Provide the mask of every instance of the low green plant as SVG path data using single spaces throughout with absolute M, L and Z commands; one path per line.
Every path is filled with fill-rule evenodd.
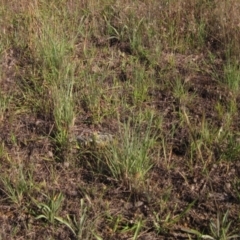
M 135 79 L 132 85 L 128 86 L 131 88 L 132 86 L 133 90 L 133 94 L 132 92 L 133 98 L 133 102 L 134 106 L 136 106 L 140 105 L 144 102 L 148 100 L 149 96 L 148 95 L 148 91 L 151 86 L 153 83 L 146 74 L 146 73 L 145 69 L 138 69 L 138 71 L 135 71 L 134 74 L 134 79 Z
M 230 133 L 228 137 L 227 135 L 225 146 L 221 151 L 221 160 L 228 161 L 235 161 L 239 160 L 240 148 L 239 136 L 231 134 Z
M 140 128 L 143 127 L 144 121 L 143 119 L 137 120 L 130 119 L 123 124 L 123 128 L 120 131 L 120 135 L 119 140 L 113 141 L 113 142 L 104 153 L 105 155 L 104 161 L 112 177 L 116 179 L 130 184 L 131 185 L 142 183 L 146 179 L 146 175 L 153 165 L 151 158 L 151 151 L 156 141 L 156 135 L 155 137 L 152 131 L 153 113 L 148 120 L 147 127 L 146 125 L 144 130 Z
M 118 16 L 118 14 L 113 6 L 112 6 L 105 10 L 103 14 L 105 23 L 106 23 L 106 32 L 108 35 L 108 40 L 117 41 L 122 41 L 129 42 L 132 50 L 141 58 L 142 52 L 143 54 L 142 39 L 142 34 L 146 29 L 144 28 L 145 18 L 141 18 L 141 19 L 137 17 L 130 11 L 126 14 L 125 24 L 120 24 L 116 26 L 114 23 Z
M 189 212 L 195 203 L 195 201 L 194 201 L 187 206 L 180 214 L 176 214 L 175 216 L 175 212 L 177 208 L 177 204 L 176 203 L 175 208 L 173 211 L 169 211 L 167 208 L 166 200 L 169 198 L 167 196 L 167 199 L 161 201 L 162 203 L 160 204 L 164 203 L 165 207 L 160 206 L 160 212 L 154 212 L 154 218 L 153 222 L 154 226 L 155 229 L 158 234 L 166 233 L 178 222 Z
M 232 234 L 228 231 L 230 230 L 231 222 L 228 221 L 228 210 L 224 215 L 222 218 L 221 215 L 218 211 L 217 216 L 217 217 L 216 221 L 211 221 L 210 223 L 210 227 L 211 235 L 216 239 L 229 239 L 239 237 L 240 235 L 235 235 L 229 236 Z
M 73 81 L 69 80 L 68 79 L 67 84 L 61 83 L 63 84 L 56 84 L 53 89 L 53 100 L 54 108 L 53 113 L 56 125 L 57 131 L 55 139 L 60 146 L 65 146 L 68 141 L 68 136 L 74 123 L 74 109 L 73 88 Z
M 123 232 L 132 232 L 133 234 L 132 239 L 134 240 L 139 239 L 137 238 L 141 235 L 139 234 L 141 230 L 143 227 L 144 223 L 142 219 L 140 218 L 138 219 L 133 223 L 130 223 L 122 227 L 124 228 L 120 231 Z
M 19 206 L 24 202 L 24 198 L 29 194 L 33 186 L 32 176 L 32 172 L 25 172 L 24 173 L 22 165 L 20 167 L 16 169 L 17 175 L 16 173 L 14 177 L 7 175 L 3 175 L 0 179 L 3 184 L 3 186 L 2 190 L 12 202 Z
M 83 76 L 88 79 L 85 87 L 85 91 L 83 92 L 82 96 L 80 96 L 83 108 L 86 110 L 84 111 L 90 111 L 92 116 L 92 123 L 97 123 L 97 124 L 101 122 L 104 115 L 104 111 L 107 111 L 107 109 L 103 109 L 101 105 L 101 102 L 102 98 L 105 94 L 104 89 L 100 87 L 99 86 L 99 82 L 97 78 L 97 76 L 93 75 L 91 76 L 87 74 L 86 76 Z
M 128 37 L 131 47 L 133 50 L 137 55 L 139 59 L 144 60 L 148 60 L 146 57 L 145 50 L 143 46 L 143 42 L 142 33 L 146 30 L 144 25 L 145 23 L 145 18 L 140 18 L 142 19 L 137 18 L 139 19 L 131 19 L 137 21 L 134 25 L 128 28 Z
M 59 10 L 61 9 L 62 14 L 57 14 L 58 10 L 56 10 L 54 17 L 52 17 L 52 12 L 49 12 L 49 7 L 44 1 L 40 7 L 38 4 L 33 4 L 29 9 L 32 18 L 30 31 L 31 45 L 34 54 L 33 55 L 38 61 L 39 74 L 44 81 L 42 84 L 44 85 L 44 90 L 49 98 L 48 100 L 51 104 L 47 112 L 54 121 L 54 139 L 58 148 L 56 152 L 62 151 L 67 146 L 69 134 L 74 123 L 74 118 L 75 116 L 74 111 L 75 105 L 73 93 L 73 89 L 75 82 L 74 74 L 76 67 L 75 63 L 71 61 L 74 47 L 74 40 L 78 33 L 78 25 L 72 25 L 70 22 L 68 17 L 63 17 L 63 15 L 68 14 L 65 8 L 60 3 L 58 4 Z M 31 9 L 35 6 L 34 11 Z M 67 28 L 68 33 L 65 32 Z M 57 25 L 61 22 L 60 26 Z
M 240 82 L 240 71 L 239 64 L 237 62 L 233 62 L 233 63 L 229 60 L 224 67 L 224 81 L 233 92 L 235 92 L 239 90 Z
M 188 93 L 184 82 L 182 82 L 182 80 L 178 78 L 170 85 L 172 85 L 174 97 L 176 97 L 178 100 L 179 98 L 180 104 L 185 105 L 187 101 L 189 101 L 191 97 Z
M 134 230 L 134 235 L 132 239 L 135 240 L 137 240 L 140 235 L 141 234 L 139 234 L 143 226 L 143 222 L 142 219 L 139 219 L 135 225 Z
M 62 193 L 58 193 L 60 194 L 54 194 L 50 197 L 44 194 L 43 195 L 49 200 L 45 203 L 39 203 L 36 201 L 34 201 L 39 210 L 40 213 L 39 214 L 37 213 L 36 219 L 43 219 L 51 223 L 51 224 L 55 224 L 55 222 L 57 222 L 66 226 L 74 233 L 74 236 L 76 234 L 74 230 L 68 221 L 59 216 L 58 214 L 61 208 L 62 204 L 64 200 L 64 197 Z
M 98 235 L 93 232 L 94 231 L 94 227 L 92 224 L 94 223 L 91 221 L 89 221 L 88 210 L 88 208 L 86 204 L 82 198 L 80 201 L 80 206 L 79 217 L 77 220 L 75 216 L 74 215 L 73 224 L 75 226 L 77 239 L 81 240 L 82 239 L 93 239 L 91 238 L 95 235 L 96 236 Z
M 106 24 L 106 32 L 108 36 L 108 40 L 115 41 L 124 41 L 126 37 L 126 34 L 128 30 L 128 26 L 126 25 L 121 26 L 121 28 L 118 28 L 112 24 L 113 17 L 117 17 L 116 16 L 115 10 L 113 6 L 109 7 L 111 8 L 106 9 L 104 13 L 103 12 L 103 17 Z
M 194 229 L 182 228 L 183 231 L 188 233 L 193 234 L 197 236 L 202 239 L 219 240 L 239 239 L 240 235 L 240 234 L 233 232 L 230 229 L 231 225 L 231 221 L 228 221 L 228 211 L 222 216 L 218 211 L 216 221 L 210 221 L 210 226 L 209 224 L 210 231 L 210 235 L 201 234 L 201 233 Z
M 2 121 L 4 116 L 4 114 L 6 110 L 7 109 L 9 104 L 10 104 L 11 98 L 11 97 L 7 95 L 3 95 L 0 91 L 0 121 Z
M 144 224 L 144 223 L 141 217 L 139 218 L 135 221 L 129 221 L 125 219 L 122 215 L 112 216 L 111 214 L 107 214 L 107 221 L 110 226 L 111 230 L 112 228 L 112 233 L 120 233 L 118 232 L 124 233 L 129 232 L 133 233 L 133 235 L 132 239 L 138 239 L 140 231 L 143 228 Z
M 201 146 L 203 145 L 203 143 L 202 139 L 198 140 L 196 136 L 193 127 L 194 125 L 191 123 L 188 115 L 186 111 L 186 107 L 184 106 L 182 106 L 180 114 L 183 120 L 186 124 L 188 128 L 191 141 L 191 148 L 190 150 L 192 155 L 195 151 L 198 155 L 203 164 L 205 161 L 203 157 Z M 192 160 L 191 163 L 192 165 Z
M 0 145 L 0 159 L 1 159 L 6 155 L 5 146 L 4 142 L 3 141 Z

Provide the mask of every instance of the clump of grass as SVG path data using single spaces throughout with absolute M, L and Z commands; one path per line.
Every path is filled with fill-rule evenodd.
M 9 105 L 11 100 L 11 96 L 9 96 L 3 95 L 0 91 L 0 121 L 2 121 L 4 117 L 5 111 L 7 110 L 8 106 Z
M 83 106 L 85 110 L 91 112 L 92 117 L 91 121 L 93 124 L 97 124 L 101 123 L 103 119 L 106 111 L 108 114 L 108 108 L 102 109 L 102 102 L 106 102 L 103 100 L 103 96 L 106 95 L 106 90 L 100 87 L 99 86 L 100 82 L 102 83 L 95 74 L 92 75 L 88 74 L 84 76 L 87 80 L 86 85 L 84 88 L 84 92 L 83 92 L 82 96 L 79 96 L 81 100 Z
M 93 224 L 90 220 L 88 214 L 88 210 L 89 210 L 86 204 L 82 198 L 80 201 L 79 219 L 76 219 L 76 217 L 74 217 L 73 223 L 75 227 L 76 231 L 77 238 L 80 239 L 92 239 L 94 233 L 92 232 L 94 229 L 95 228 L 91 225 Z M 96 235 L 96 239 L 97 238 L 98 236 Z M 92 231 L 90 231 L 91 228 Z M 99 238 L 100 240 L 100 237 Z
M 106 219 L 107 217 L 107 222 L 112 230 L 112 234 L 119 233 L 125 234 L 126 233 L 131 233 L 133 234 L 132 239 L 138 239 L 138 238 L 140 235 L 140 231 L 144 226 L 144 221 L 139 216 L 137 220 L 128 221 L 122 216 L 121 215 L 113 216 L 111 214 L 107 214 Z
M 0 179 L 3 185 L 2 190 L 10 201 L 18 206 L 20 206 L 24 203 L 25 199 L 30 193 L 34 185 L 32 177 L 32 173 L 28 171 L 25 172 L 23 169 L 23 166 L 20 166 L 15 169 L 16 173 L 14 176 L 4 175 Z
M 167 208 L 167 204 L 162 199 L 162 203 L 164 207 L 160 206 L 160 212 L 154 212 L 154 217 L 153 221 L 154 227 L 157 233 L 160 234 L 166 234 L 171 228 L 172 227 L 183 218 L 184 218 L 191 209 L 195 203 L 195 201 L 189 204 L 181 213 L 177 214 L 175 214 L 175 208 L 174 211 L 171 211 L 167 209 L 164 209 L 165 207 Z M 175 207 L 176 209 L 177 207 L 177 203 Z M 166 214 L 165 212 L 166 210 Z
M 50 197 L 44 194 L 45 196 L 48 200 L 46 203 L 40 202 L 41 203 L 36 202 L 36 204 L 39 210 L 39 215 L 37 212 L 36 215 L 36 220 L 43 219 L 51 223 L 51 224 L 55 224 L 56 222 L 64 225 L 68 227 L 73 233 L 75 236 L 75 232 L 70 223 L 66 220 L 58 215 L 59 212 L 64 200 L 64 197 L 62 193 L 58 193 L 60 194 L 54 194 L 51 196 Z
M 231 62 L 230 57 L 227 63 L 225 64 L 224 69 L 224 81 L 231 90 L 235 93 L 239 90 L 240 84 L 240 70 L 239 65 L 237 61 Z
M 106 158 L 102 161 L 106 161 L 106 165 L 112 177 L 123 182 L 128 184 L 130 186 L 138 185 L 143 183 L 146 180 L 147 174 L 153 165 L 151 157 L 152 150 L 156 141 L 156 135 L 155 137 L 152 131 L 153 117 L 152 114 L 148 120 L 147 125 L 145 129 L 142 128 L 143 120 L 135 120 L 130 118 L 128 121 L 123 124 L 122 130 L 120 130 L 120 135 L 119 140 L 116 140 L 116 142 L 109 146 L 109 148 L 105 156 Z
M 38 60 L 38 68 L 40 68 L 39 73 L 43 80 L 44 90 L 47 93 L 42 95 L 49 97 L 50 104 L 46 105 L 49 107 L 44 108 L 45 114 L 49 114 L 55 124 L 53 129 L 54 131 L 52 135 L 56 144 L 57 150 L 56 152 L 64 152 L 68 147 L 69 135 L 74 124 L 75 110 L 75 105 L 73 93 L 75 64 L 71 61 L 74 47 L 74 41 L 78 32 L 78 25 L 72 25 L 67 17 L 63 18 L 59 15 L 57 9 L 54 13 L 54 18 L 51 11 L 50 13 L 48 8 L 45 4 L 39 5 L 35 3 L 29 7 L 28 15 L 31 16 L 29 37 L 31 37 L 31 43 L 30 47 L 34 58 Z M 65 8 L 60 3 L 59 7 L 63 14 L 69 14 Z M 62 23 L 60 27 L 56 27 L 60 21 Z M 68 34 L 66 34 L 66 28 L 68 28 Z
M 193 234 L 197 236 L 201 239 L 207 239 L 214 240 L 219 239 L 223 240 L 234 239 L 238 239 L 240 236 L 238 233 L 232 232 L 230 228 L 231 226 L 231 221 L 228 220 L 228 211 L 222 216 L 218 211 L 216 221 L 210 221 L 209 227 L 210 229 L 210 233 L 209 235 L 200 233 L 200 232 L 196 230 L 183 227 L 182 230 L 188 233 Z
M 53 114 L 55 121 L 57 132 L 55 137 L 56 141 L 60 146 L 64 146 L 67 144 L 69 135 L 74 124 L 74 116 L 75 118 L 74 109 L 74 104 L 73 91 L 74 79 L 70 77 L 66 74 L 66 79 L 63 80 L 62 83 L 58 84 L 54 84 L 53 89 L 53 103 L 54 107 Z

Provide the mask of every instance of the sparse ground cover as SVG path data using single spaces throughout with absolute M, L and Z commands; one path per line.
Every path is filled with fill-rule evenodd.
M 8 1 L 2 0 L 0 7 L 0 172 L 0 239 L 171 239 L 240 239 L 240 95 L 239 91 L 240 81 L 240 3 L 236 0 L 205 0 L 173 1 L 169 0 L 117 1 L 112 0 L 88 1 Z

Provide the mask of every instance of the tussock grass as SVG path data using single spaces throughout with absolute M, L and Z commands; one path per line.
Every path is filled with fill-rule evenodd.
M 152 132 L 153 116 L 150 116 L 150 118 L 146 120 L 148 124 L 144 130 L 141 130 L 141 126 L 143 123 L 143 119 L 140 119 L 133 122 L 131 118 L 125 123 L 123 124 L 123 128 L 120 132 L 120 137 L 121 141 L 117 141 L 117 140 L 110 145 L 106 154 L 106 165 L 109 170 L 112 177 L 118 180 L 123 182 L 131 188 L 131 186 L 136 187 L 134 188 L 141 186 L 143 182 L 145 182 L 147 178 L 147 174 L 152 167 L 153 163 L 151 161 L 151 151 L 153 148 L 156 141 L 156 136 L 154 136 Z

